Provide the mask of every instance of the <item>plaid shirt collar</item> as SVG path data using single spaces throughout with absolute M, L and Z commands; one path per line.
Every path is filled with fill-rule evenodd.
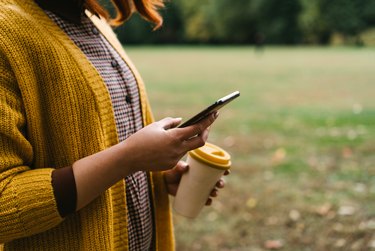
M 35 1 L 42 9 L 50 11 L 64 19 L 68 21 L 76 24 L 80 24 L 81 23 L 81 19 L 84 12 L 85 6 L 85 0 L 35 0 Z

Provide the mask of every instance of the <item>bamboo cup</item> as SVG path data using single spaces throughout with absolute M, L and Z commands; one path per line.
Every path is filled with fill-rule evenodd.
M 204 206 L 212 190 L 225 171 L 229 169 L 231 165 L 230 155 L 221 148 L 213 144 L 207 143 L 202 147 L 194 150 L 188 153 L 187 162 L 189 165 L 188 171 L 182 176 L 178 190 L 175 198 L 173 207 L 176 212 L 181 215 L 190 218 L 195 218 Z

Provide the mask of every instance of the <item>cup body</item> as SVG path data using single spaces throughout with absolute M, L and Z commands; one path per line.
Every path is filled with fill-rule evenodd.
M 205 146 L 194 152 L 188 152 L 187 162 L 189 165 L 189 170 L 182 176 L 178 190 L 175 198 L 173 207 L 176 212 L 181 215 L 190 218 L 195 218 L 200 212 L 204 206 L 212 190 L 225 171 L 230 167 L 230 155 L 220 148 L 207 142 Z M 217 164 L 217 157 L 221 159 Z

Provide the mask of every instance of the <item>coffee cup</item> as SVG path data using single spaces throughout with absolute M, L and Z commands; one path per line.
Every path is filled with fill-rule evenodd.
M 215 187 L 217 182 L 221 177 L 225 171 L 229 169 L 231 165 L 230 155 L 223 149 L 211 143 L 206 143 L 204 146 L 188 152 L 187 161 L 189 168 L 187 172 L 183 174 L 174 201 L 173 209 L 180 215 L 190 218 L 195 218 L 204 206 L 211 192 Z

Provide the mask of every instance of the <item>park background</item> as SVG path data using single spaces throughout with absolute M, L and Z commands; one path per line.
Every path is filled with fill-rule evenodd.
M 232 174 L 226 178 L 227 184 L 211 207 L 205 208 L 197 219 L 191 221 L 175 214 L 177 250 L 224 250 L 249 251 L 272 250 L 375 250 L 375 46 L 375 0 L 175 0 L 166 2 L 166 7 L 162 12 L 164 24 L 161 29 L 152 32 L 153 26 L 136 15 L 115 31 L 144 78 L 156 119 L 171 116 L 187 118 L 218 98 L 235 90 L 241 91 L 241 97 L 223 109 L 210 134 L 209 141 L 226 149 L 233 157 Z

